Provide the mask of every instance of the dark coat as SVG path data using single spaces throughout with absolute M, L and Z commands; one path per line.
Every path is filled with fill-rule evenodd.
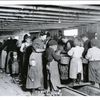
M 56 55 L 55 51 L 51 48 L 48 48 L 46 51 L 46 56 L 47 62 L 52 62 L 54 58 L 55 61 L 59 61 L 61 59 L 59 55 Z
M 85 59 L 85 55 L 86 55 L 89 48 L 91 48 L 91 44 L 90 40 L 88 40 L 84 42 L 84 50 L 83 54 L 82 54 Z

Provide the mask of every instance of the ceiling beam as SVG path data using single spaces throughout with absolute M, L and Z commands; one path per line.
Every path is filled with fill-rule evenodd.
M 0 7 L 1 11 L 12 11 L 19 12 L 17 11 L 24 12 L 42 12 L 40 11 L 44 12 L 57 13 L 64 13 L 62 14 L 66 13 L 79 14 L 100 14 L 100 10 L 88 9 L 84 9 L 80 8 L 82 9 L 78 9 L 76 8 L 75 10 L 75 7 L 66 7 L 66 9 L 56 8 L 49 7 L 51 8 L 47 7 L 44 8 L 40 6 L 38 8 L 38 5 L 35 9 L 34 6 L 34 4 L 30 9 L 27 5 L 25 9 L 24 7 L 20 8 L 8 7 Z
M 13 16 L 28 17 L 40 16 L 51 17 L 59 17 L 57 16 L 65 18 L 67 17 L 71 17 L 74 18 L 72 17 L 76 18 L 74 17 L 87 18 L 92 18 L 96 16 L 97 15 L 93 16 L 89 15 L 90 14 L 86 15 L 82 16 L 83 15 L 71 14 L 64 14 L 50 13 L 41 12 L 39 13 L 40 12 L 29 13 L 25 13 L 15 12 L 17 13 L 13 12 L 15 13 L 12 12 L 0 11 L 0 15 L 6 15 L 4 14 L 8 15 Z M 99 16 L 99 15 L 98 14 L 98 16 Z
M 82 6 L 78 5 L 73 5 L 75 6 L 71 5 L 42 5 L 37 4 L 33 5 L 19 5 L 15 6 L 17 5 L 9 7 L 9 10 L 10 9 L 14 9 L 12 8 L 20 10 L 22 9 L 27 10 L 34 9 L 43 8 L 47 9 L 45 8 L 54 9 L 61 9 L 66 10 L 66 9 L 70 10 L 71 9 L 75 11 L 80 11 L 78 10 L 84 11 L 88 10 L 89 11 L 100 11 L 99 7 L 97 8 L 98 7 L 93 7 L 89 8 L 91 7 L 87 5 L 80 5 Z M 8 8 L 8 7 L 4 7 L 6 8 Z M 1 6 L 2 7 L 3 9 L 3 6 Z
M 98 7 L 97 9 L 95 8 L 93 9 L 92 7 L 91 9 L 87 7 L 86 9 L 83 5 L 82 7 L 78 6 L 74 7 L 76 6 L 70 7 L 72 6 L 61 6 L 41 5 L 21 5 L 17 8 L 18 7 L 5 7 L 1 6 L 0 9 L 0 28 L 1 30 L 6 29 L 6 30 L 11 28 L 11 29 L 15 30 L 16 29 L 27 29 L 31 30 L 39 28 L 41 29 L 58 28 L 64 28 L 74 26 L 81 25 L 89 23 L 97 23 L 95 22 L 100 21 L 100 10 Z M 59 19 L 62 22 L 60 23 L 59 24 Z
M 91 4 L 93 5 L 67 5 L 67 7 L 71 7 L 79 9 L 87 9 L 99 11 L 100 9 L 100 5 L 95 5 Z
M 17 22 L 4 26 L 3 28 L 20 28 L 18 27 L 23 28 L 25 29 L 26 25 L 28 27 L 26 28 L 34 27 L 34 25 L 52 25 L 51 24 L 54 25 L 52 26 L 57 25 L 74 25 L 72 24 L 76 25 L 77 23 L 77 25 L 81 24 L 79 25 L 84 24 L 90 23 L 94 23 L 96 22 L 83 21 L 84 22 L 74 21 L 76 22 L 72 21 L 69 21 L 67 22 L 63 23 L 65 22 L 59 23 L 54 23 L 52 24 L 52 23 L 50 24 L 50 23 L 48 24 L 44 23 L 38 24 L 30 23 L 32 24 L 28 23 L 29 24 L 25 23 L 17 23 L 19 22 L 15 23 Z
M 59 19 L 61 19 L 63 21 L 69 20 L 73 20 L 86 21 L 100 21 L 100 17 L 96 18 L 86 18 L 88 19 L 84 18 L 77 18 L 79 17 L 75 18 L 69 18 L 71 17 L 66 18 L 62 18 L 58 17 L 58 18 L 55 18 L 51 17 L 53 18 L 46 17 L 42 17 L 36 16 L 38 17 L 34 16 L 36 17 L 31 17 L 23 18 L 25 17 L 20 18 L 19 16 L 10 16 L 6 15 L 8 16 L 4 15 L 0 15 L 0 19 L 2 19 L 2 21 L 5 20 L 13 19 L 14 20 L 19 20 L 32 21 L 37 21 L 50 22 L 58 22 Z

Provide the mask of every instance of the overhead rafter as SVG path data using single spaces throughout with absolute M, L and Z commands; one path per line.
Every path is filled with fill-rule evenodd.
M 65 8 L 61 8 L 60 5 L 58 8 L 54 7 L 50 6 L 52 7 L 45 6 L 47 7 L 42 7 L 42 5 L 38 6 L 40 5 L 34 5 L 30 7 L 28 6 L 23 7 L 25 6 L 18 6 L 21 8 L 9 7 L 2 7 L 4 6 L 0 7 L 1 11 L 6 11 L 4 10 L 9 11 L 13 11 L 18 12 L 18 11 L 22 12 L 20 11 L 25 12 L 48 12 L 55 13 L 59 13 L 59 12 L 64 14 L 65 13 L 70 13 L 75 14 L 73 13 L 86 14 L 100 14 L 100 10 L 94 9 L 87 9 L 77 8 L 77 5 L 75 9 L 75 7 L 66 7 L 66 10 Z
M 71 26 L 81 25 L 89 23 L 95 23 L 99 21 L 100 21 L 100 11 L 99 7 L 87 5 L 70 5 L 72 6 L 66 5 L 38 5 L 34 4 L 36 5 L 22 5 L 4 6 L 0 6 L 0 26 L 1 24 L 0 29 L 11 29 L 9 28 L 16 29 L 28 29 L 29 27 L 29 31 L 31 29 L 36 28 L 35 25 L 38 25 L 39 28 L 41 28 L 40 26 L 50 26 L 50 24 L 53 29 L 55 24 L 55 28 L 58 24 L 59 28 L 61 27 L 67 27 L 73 25 Z M 62 23 L 59 23 L 59 19 L 60 21 Z M 46 28 L 48 27 L 44 27 Z

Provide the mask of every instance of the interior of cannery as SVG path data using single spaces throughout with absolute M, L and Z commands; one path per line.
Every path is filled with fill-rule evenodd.
M 38 4 L 16 4 L 0 5 L 0 96 L 100 96 L 100 4 L 75 4 L 71 5 L 65 4 Z

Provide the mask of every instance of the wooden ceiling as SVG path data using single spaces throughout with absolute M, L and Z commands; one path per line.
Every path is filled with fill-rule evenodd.
M 0 31 L 5 30 L 10 30 L 8 31 L 15 30 L 25 29 L 27 30 L 42 29 L 59 28 L 64 28 L 76 26 L 83 25 L 90 23 L 95 23 L 100 21 L 100 6 L 98 5 L 63 5 L 65 6 L 61 5 L 42 5 L 37 4 L 33 5 L 18 5 L 0 6 Z

